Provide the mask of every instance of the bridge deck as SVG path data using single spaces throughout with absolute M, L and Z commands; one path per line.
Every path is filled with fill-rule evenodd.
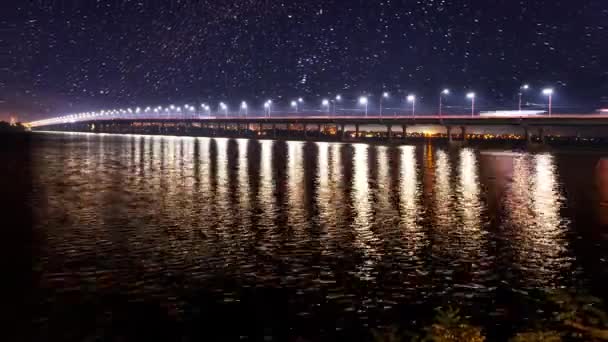
M 270 117 L 245 116 L 211 117 L 206 116 L 200 117 L 170 117 L 160 118 L 156 117 L 120 118 L 111 118 L 87 119 L 70 122 L 55 123 L 37 126 L 35 127 L 43 127 L 76 123 L 107 123 L 128 124 L 136 122 L 161 123 L 241 123 L 264 124 L 326 124 L 349 125 L 417 125 L 466 126 L 490 126 L 497 125 L 508 126 L 517 125 L 540 126 L 608 126 L 608 115 L 593 114 L 589 115 L 539 115 L 515 117 L 472 116 L 467 115 L 431 116 L 367 116 L 291 116 L 274 115 Z

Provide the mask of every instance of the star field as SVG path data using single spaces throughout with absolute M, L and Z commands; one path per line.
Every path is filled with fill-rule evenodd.
M 244 98 L 254 103 L 271 96 L 281 102 L 299 95 L 314 99 L 338 93 L 353 97 L 364 92 L 378 94 L 385 89 L 396 94 L 417 93 L 422 107 L 434 107 L 439 89 L 449 87 L 460 93 L 473 88 L 479 95 L 480 105 L 508 106 L 515 101 L 519 85 L 529 83 L 537 88 L 548 85 L 556 87 L 556 103 L 600 107 L 603 96 L 608 96 L 608 4 L 605 0 L 561 1 L 468 0 L 300 1 L 251 0 L 105 1 L 39 1 L 15 1 L 2 16 L 4 54 L 0 82 L 0 118 L 12 112 L 24 119 L 38 119 L 61 113 L 150 103 L 239 101 Z

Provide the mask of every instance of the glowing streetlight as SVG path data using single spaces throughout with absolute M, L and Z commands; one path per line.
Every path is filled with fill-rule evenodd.
M 529 89 L 529 85 L 527 84 L 525 84 L 520 87 L 518 95 L 519 96 L 518 107 L 519 112 L 521 112 L 522 108 L 522 98 L 523 92 Z
M 298 113 L 298 101 L 291 101 L 291 107 L 294 108 L 295 108 L 295 112 Z
M 379 116 L 382 117 L 382 113 L 383 107 L 382 108 L 383 99 L 385 99 L 389 98 L 389 93 L 387 92 L 383 92 L 379 102 L 380 102 L 380 107 Z
M 365 106 L 365 117 L 369 116 L 368 115 L 368 98 L 364 96 L 363 96 L 359 98 L 359 104 Z
M 470 92 L 466 94 L 466 97 L 471 100 L 471 114 L 472 118 L 474 116 L 475 108 L 475 99 L 476 95 L 474 92 Z
M 337 102 L 343 101 L 342 100 L 342 99 L 341 95 L 337 94 L 339 95 L 336 95 L 335 100 L 331 102 L 335 103 L 334 104 L 334 114 L 336 114 L 337 108 Z
M 553 89 L 551 88 L 546 88 L 542 90 L 542 94 L 546 96 L 548 96 L 548 108 L 549 116 L 553 115 L 552 114 L 552 101 Z
M 439 99 L 439 114 L 440 118 L 442 116 L 443 102 L 443 97 L 449 95 L 450 93 L 449 89 L 445 88 L 440 94 Z
M 326 108 L 327 112 L 328 116 L 329 115 L 330 109 L 329 100 L 325 99 L 323 99 L 322 102 L 322 107 Z
M 228 108 L 226 104 L 222 102 L 220 102 L 219 107 L 220 105 L 220 109 L 224 111 L 225 115 L 225 117 L 228 117 Z
M 241 108 L 244 112 L 246 118 L 248 115 L 248 106 L 246 102 L 244 101 L 243 100 L 241 104 Z
M 267 112 L 267 116 L 270 117 L 271 115 L 272 104 L 272 100 L 267 100 L 264 105 L 264 109 L 265 108 Z
M 415 110 L 416 96 L 412 94 L 411 94 L 407 96 L 407 101 L 411 103 L 412 103 L 412 116 L 415 116 Z

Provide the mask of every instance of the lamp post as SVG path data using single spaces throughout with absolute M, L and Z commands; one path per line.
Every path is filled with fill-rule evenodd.
M 412 94 L 411 94 L 407 96 L 407 101 L 411 103 L 412 103 L 412 116 L 415 116 L 415 108 L 416 96 Z
M 440 118 L 442 116 L 443 102 L 443 97 L 449 95 L 450 93 L 449 89 L 445 89 L 440 93 L 439 100 L 439 114 Z
M 542 94 L 546 96 L 548 96 L 548 108 L 549 116 L 553 115 L 552 114 L 552 101 L 553 89 L 551 88 L 546 88 L 542 90 Z
M 322 102 L 322 108 L 326 108 L 326 110 L 329 117 L 330 111 L 330 105 L 328 100 L 327 99 L 323 99 Z
M 387 92 L 383 92 L 381 97 L 380 100 L 380 110 L 379 114 L 381 118 L 382 117 L 383 105 L 382 107 L 383 102 L 383 98 L 384 99 L 389 97 L 389 93 Z
M 339 95 L 336 95 L 334 102 L 333 100 L 334 104 L 334 115 L 336 114 L 337 110 L 337 102 L 341 101 L 342 99 L 341 95 L 337 94 Z
M 228 108 L 226 104 L 222 102 L 220 102 L 219 107 L 220 105 L 220 110 L 223 110 L 226 118 L 228 117 Z
M 264 105 L 264 109 L 265 108 L 267 113 L 267 117 L 270 117 L 271 115 L 272 104 L 272 100 L 267 100 Z
M 244 101 L 243 100 L 241 104 L 241 108 L 244 112 L 245 116 L 246 119 L 248 115 L 248 106 L 246 102 Z
M 368 98 L 365 96 L 363 96 L 359 98 L 359 103 L 360 105 L 364 105 L 365 109 L 365 117 L 369 116 L 368 115 Z
M 474 115 L 475 109 L 475 98 L 476 96 L 474 92 L 470 92 L 466 94 L 466 97 L 471 100 L 471 117 L 475 116 Z
M 523 91 L 530 89 L 528 84 L 525 84 L 520 87 L 518 95 L 519 99 L 518 104 L 518 111 L 521 112 L 522 108 L 522 99 Z
M 298 113 L 298 102 L 296 101 L 291 101 L 291 107 L 294 108 L 295 108 L 295 112 Z

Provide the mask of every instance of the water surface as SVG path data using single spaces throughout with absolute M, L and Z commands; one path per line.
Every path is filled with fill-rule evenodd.
M 34 287 L 31 302 L 37 339 L 81 340 L 96 337 L 164 337 L 173 340 L 200 340 L 217 333 L 233 338 L 278 339 L 301 337 L 311 340 L 366 339 L 371 328 L 393 325 L 417 326 L 428 321 L 437 306 L 456 305 L 491 333 L 500 334 L 535 314 L 520 299 L 536 289 L 574 288 L 601 295 L 607 278 L 608 216 L 608 154 L 558 151 L 536 153 L 441 147 L 429 144 L 399 146 L 211 138 L 38 133 L 31 136 L 31 192 L 26 195 L 33 214 Z

